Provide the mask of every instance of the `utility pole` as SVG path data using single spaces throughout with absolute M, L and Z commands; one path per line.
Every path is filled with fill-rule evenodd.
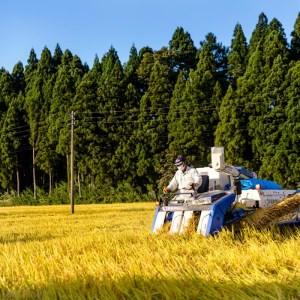
M 74 111 L 72 111 L 71 114 L 71 145 L 70 164 L 70 197 L 71 213 L 74 214 Z

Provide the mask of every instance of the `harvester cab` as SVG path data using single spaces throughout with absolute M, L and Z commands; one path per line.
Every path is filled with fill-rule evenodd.
M 165 227 L 171 233 L 183 233 L 189 230 L 195 230 L 196 232 L 205 236 L 212 235 L 220 231 L 225 227 L 255 211 L 259 208 L 267 208 L 277 204 L 288 197 L 295 194 L 300 193 L 300 190 L 284 190 L 275 182 L 258 179 L 255 173 L 248 170 L 242 167 L 236 167 L 225 163 L 223 147 L 211 147 L 211 165 L 203 168 L 197 168 L 202 177 L 202 184 L 197 191 L 192 193 L 188 199 L 184 196 L 180 200 L 180 193 L 164 195 L 160 200 L 156 209 L 151 231 L 158 234 Z M 285 207 L 285 211 L 294 215 L 287 221 L 281 222 L 281 224 L 300 225 L 299 209 L 295 209 L 295 204 L 294 202 L 290 210 Z M 240 209 L 235 208 L 239 202 Z

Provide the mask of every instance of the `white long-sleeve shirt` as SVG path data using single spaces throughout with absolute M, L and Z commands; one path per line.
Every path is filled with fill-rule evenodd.
M 167 187 L 168 191 L 175 191 L 178 189 L 180 193 L 186 193 L 196 191 L 201 184 L 202 182 L 202 178 L 200 173 L 194 168 L 187 166 L 187 167 L 184 173 L 180 170 L 178 170 L 175 174 L 173 178 Z M 194 191 L 192 185 L 192 183 L 194 187 Z

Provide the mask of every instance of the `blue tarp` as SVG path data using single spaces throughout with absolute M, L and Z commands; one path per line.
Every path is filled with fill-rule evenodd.
M 282 188 L 280 185 L 272 181 L 270 181 L 254 178 L 250 178 L 252 179 L 248 179 L 240 180 L 241 184 L 242 190 L 255 189 L 256 184 L 260 184 L 261 185 L 261 189 L 266 190 L 281 190 Z

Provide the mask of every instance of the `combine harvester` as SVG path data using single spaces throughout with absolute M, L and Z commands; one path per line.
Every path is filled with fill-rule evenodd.
M 202 185 L 192 195 L 191 200 L 180 200 L 179 194 L 168 194 L 161 198 L 156 210 L 152 226 L 152 232 L 157 233 L 167 225 L 170 233 L 183 233 L 192 227 L 199 234 L 206 236 L 213 235 L 229 225 L 242 220 L 247 216 L 257 211 L 261 211 L 265 212 L 265 216 L 256 220 L 256 223 L 262 225 L 269 223 L 274 223 L 274 218 L 281 220 L 275 223 L 281 225 L 297 226 L 300 225 L 300 190 L 284 190 L 275 182 L 258 179 L 256 174 L 242 167 L 237 167 L 224 163 L 224 147 L 215 147 L 211 148 L 212 166 L 196 169 L 201 173 L 202 179 Z M 176 200 L 172 199 L 176 195 Z M 282 219 L 288 216 L 288 219 Z

